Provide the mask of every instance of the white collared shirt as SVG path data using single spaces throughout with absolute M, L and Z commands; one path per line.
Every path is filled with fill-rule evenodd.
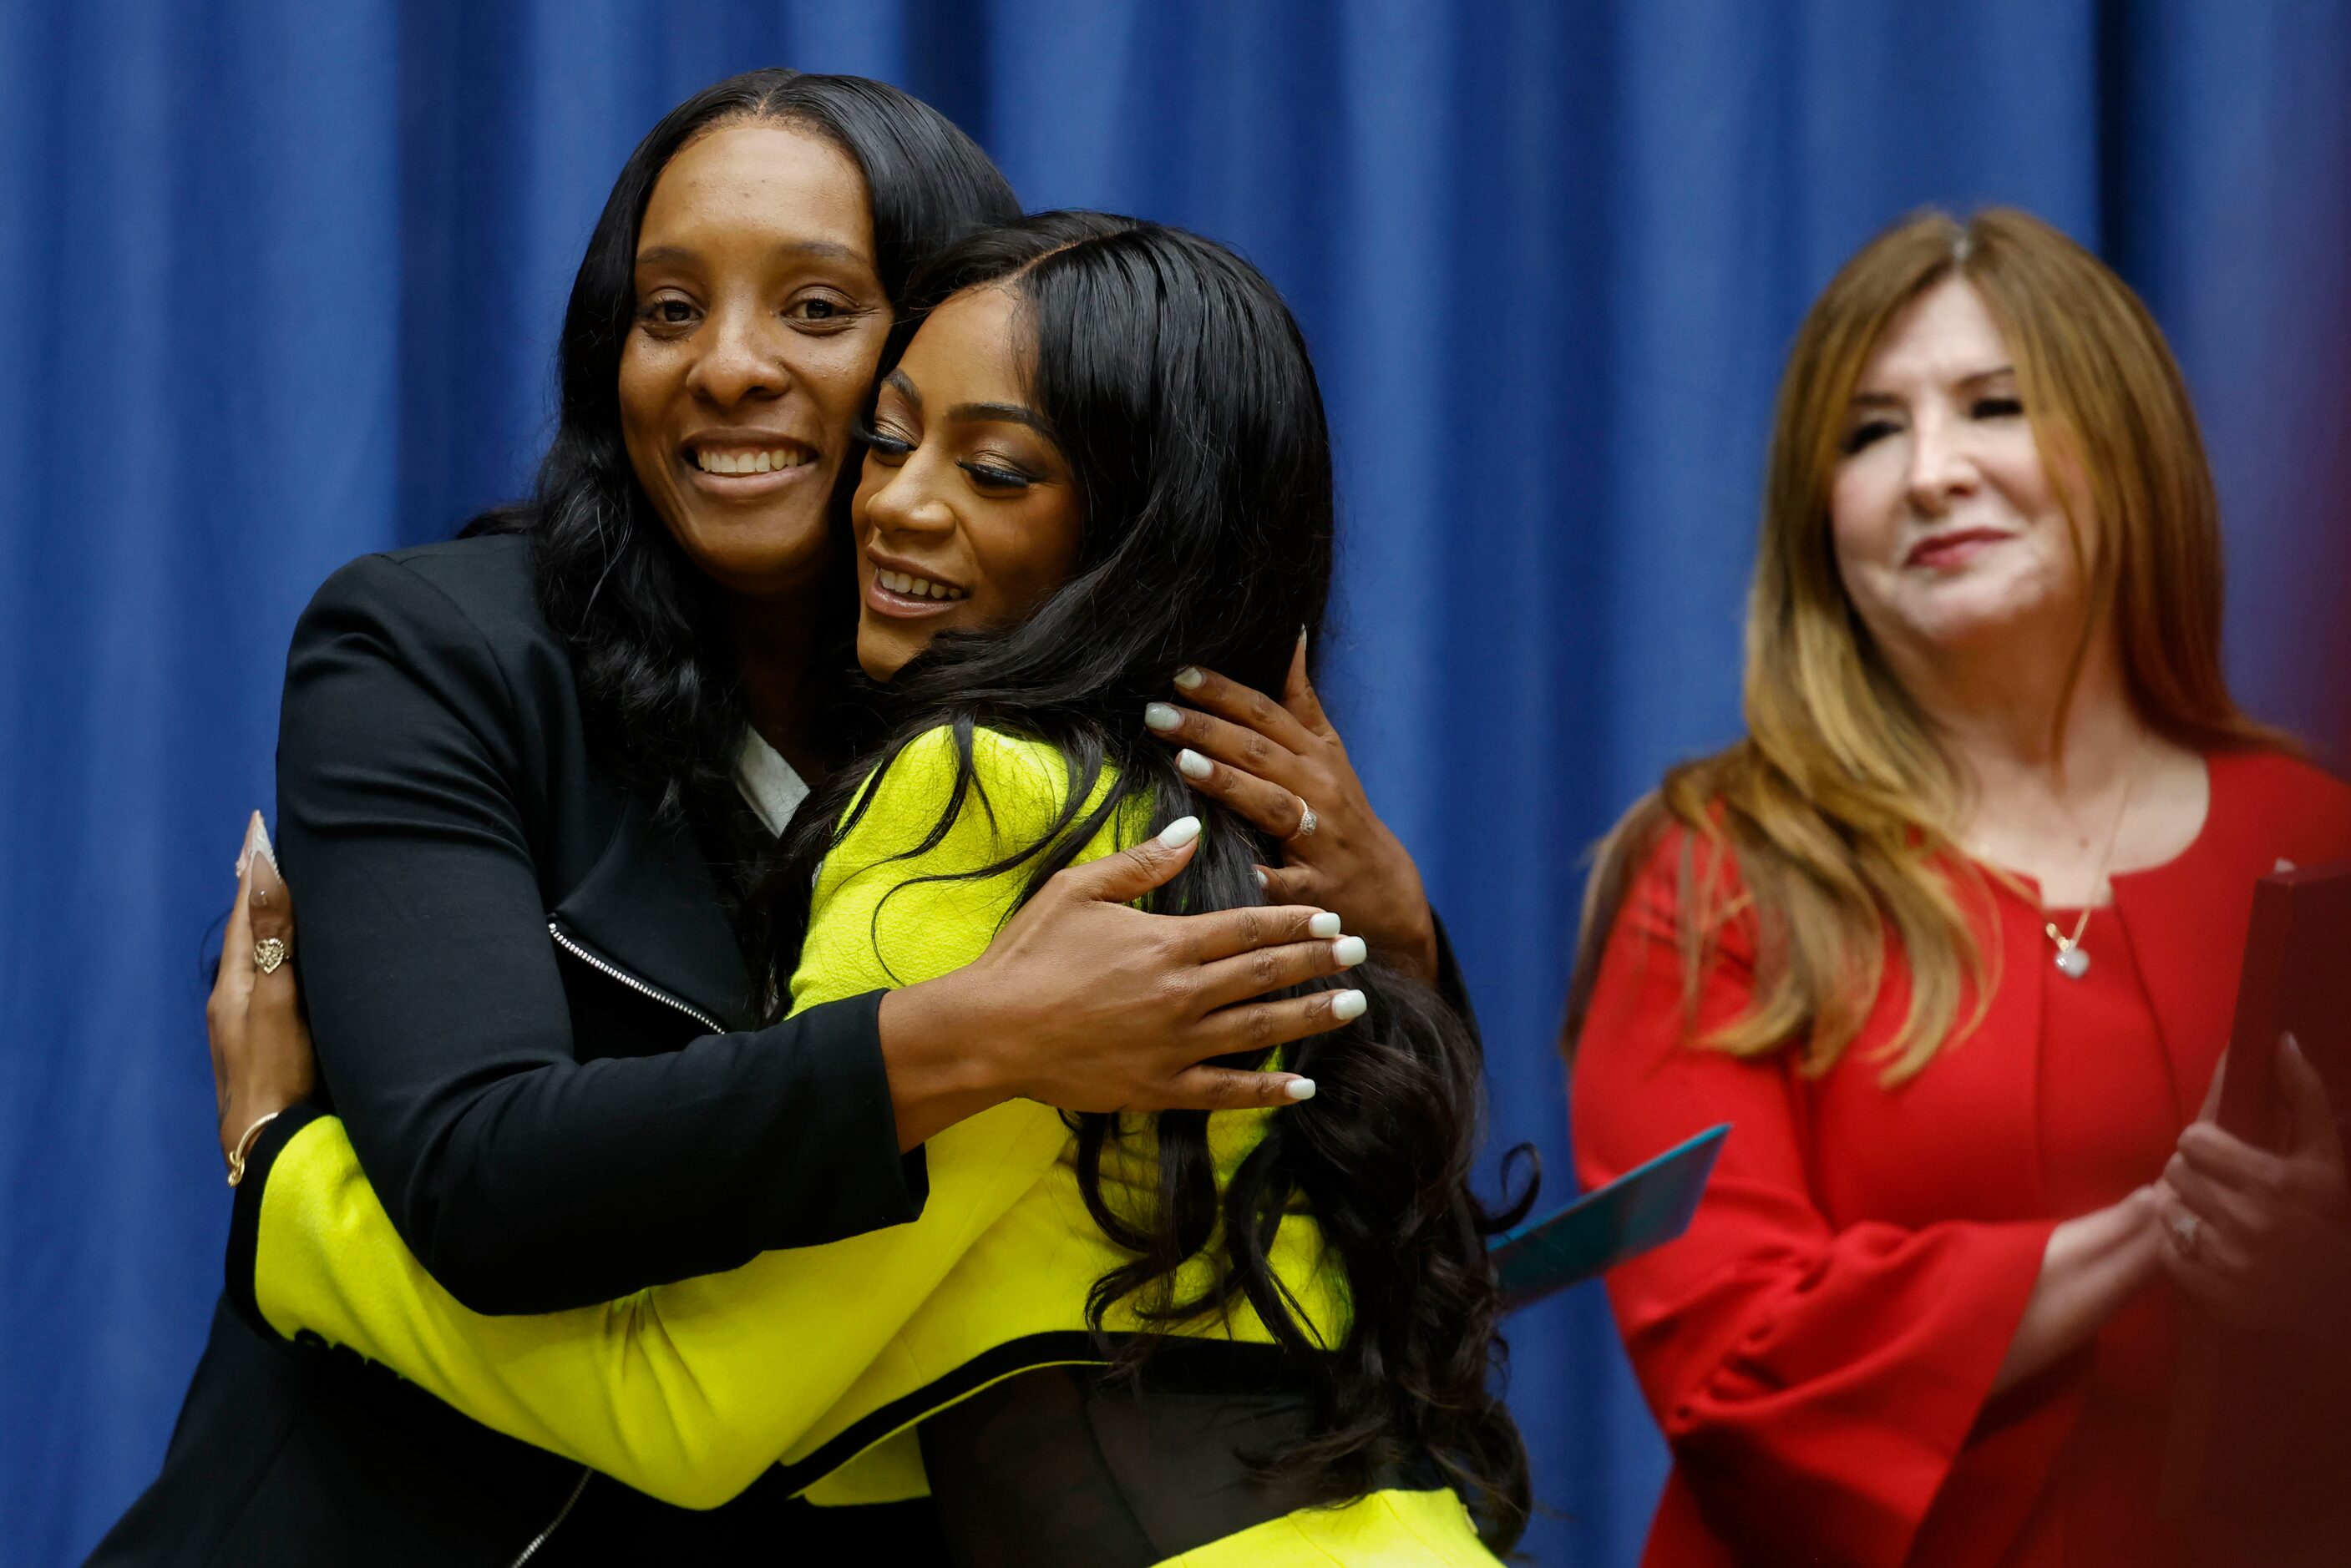
M 810 789 L 790 763 L 748 724 L 745 725 L 734 769 L 734 779 L 740 794 L 751 807 L 771 836 L 780 837 Z

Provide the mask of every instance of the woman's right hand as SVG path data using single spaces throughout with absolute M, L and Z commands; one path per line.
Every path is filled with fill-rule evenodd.
M 223 1156 L 235 1169 L 234 1152 L 254 1124 L 307 1098 L 316 1085 L 316 1058 L 301 1012 L 292 952 L 295 932 L 291 894 L 279 874 L 258 812 L 253 815 L 239 864 L 238 893 L 229 917 L 206 1014 Z M 267 974 L 256 962 L 257 945 L 273 940 L 283 957 Z
M 1073 1112 L 1221 1110 L 1291 1105 L 1312 1096 L 1313 1083 L 1294 1074 L 1254 1072 L 1210 1064 L 1214 1057 L 1260 1051 L 1338 1027 L 1364 1011 L 1361 992 L 1333 989 L 1272 1002 L 1254 998 L 1353 967 L 1366 956 L 1362 939 L 1340 935 L 1338 917 L 1311 907 L 1249 908 L 1191 916 L 1149 915 L 1129 903 L 1173 877 L 1193 857 L 1197 822 L 1187 817 L 1144 845 L 1057 874 L 1017 913 L 977 961 L 946 976 L 889 993 L 880 1018 L 902 1147 L 912 1147 L 945 1127 L 1005 1099 L 1027 1098 Z

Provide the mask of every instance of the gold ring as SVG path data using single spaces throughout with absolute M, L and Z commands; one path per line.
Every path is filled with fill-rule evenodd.
M 253 961 L 256 969 L 263 974 L 272 974 L 285 962 L 288 953 L 287 944 L 281 939 L 273 937 L 256 941 L 253 952 Z
M 1311 805 L 1300 797 L 1293 797 L 1298 798 L 1301 812 L 1300 823 L 1290 836 L 1293 839 L 1302 839 L 1313 836 L 1319 826 L 1319 820 Z

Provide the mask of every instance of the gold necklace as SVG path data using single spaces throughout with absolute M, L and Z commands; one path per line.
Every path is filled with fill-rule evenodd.
M 2106 871 L 2126 813 L 2136 779 L 2137 756 L 2134 756 L 2134 766 L 2126 774 L 2125 784 L 2112 826 L 2093 878 L 2089 897 L 2070 934 L 2061 933 L 2053 921 L 2044 922 L 2044 932 L 2055 945 L 2054 966 L 2066 979 L 2079 981 L 2087 974 L 2091 958 L 2081 943 L 2095 903 L 2097 889 L 2105 880 Z

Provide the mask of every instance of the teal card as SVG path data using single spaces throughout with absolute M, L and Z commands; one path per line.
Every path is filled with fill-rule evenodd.
M 1508 1311 L 1512 1311 L 1598 1275 L 1681 1234 L 1690 1221 L 1730 1124 L 1720 1124 L 1657 1156 L 1558 1211 L 1519 1228 L 1491 1243 L 1491 1254 Z

